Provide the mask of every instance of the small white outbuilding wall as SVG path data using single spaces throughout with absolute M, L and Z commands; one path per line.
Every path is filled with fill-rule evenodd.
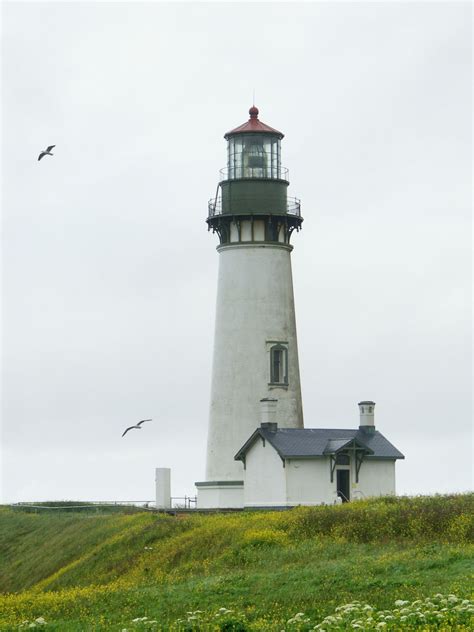
M 257 440 L 249 449 L 246 455 L 246 468 L 244 472 L 244 506 L 251 507 L 284 506 L 288 505 L 286 473 L 281 458 L 267 441 L 264 447 L 263 440 Z
M 331 479 L 331 461 L 329 456 L 282 459 L 270 442 L 258 438 L 248 450 L 245 457 L 244 484 L 244 499 L 243 503 L 245 507 L 286 507 L 300 505 L 309 505 L 332 504 L 337 502 L 337 470 L 349 470 L 350 501 L 367 497 L 395 494 L 395 459 L 365 459 L 360 467 L 358 481 L 356 481 L 355 463 L 351 460 L 350 465 L 336 465 Z

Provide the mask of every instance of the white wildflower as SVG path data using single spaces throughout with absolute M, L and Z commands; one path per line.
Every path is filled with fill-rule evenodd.
M 405 600 L 396 600 L 395 602 L 395 606 L 399 607 L 407 605 L 409 602 Z
M 291 618 L 287 621 L 287 624 L 292 625 L 290 624 L 302 622 L 302 620 L 305 615 L 303 612 L 300 612 L 296 614 Z

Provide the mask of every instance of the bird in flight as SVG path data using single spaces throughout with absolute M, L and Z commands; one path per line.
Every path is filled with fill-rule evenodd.
M 123 432 L 122 437 L 130 430 L 133 429 L 141 429 L 141 424 L 145 423 L 144 422 L 150 421 L 153 419 L 146 419 L 139 421 L 137 424 L 129 427 Z
M 50 155 L 52 156 L 51 150 L 56 146 L 54 145 L 50 145 L 52 146 L 48 146 L 46 150 L 43 151 L 39 154 L 38 161 L 42 159 L 42 157 L 46 155 Z

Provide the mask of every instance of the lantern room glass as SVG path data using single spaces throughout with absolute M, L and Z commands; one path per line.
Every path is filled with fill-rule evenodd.
M 228 141 L 228 179 L 252 178 L 281 179 L 281 145 L 279 137 L 268 134 L 241 134 L 230 137 Z

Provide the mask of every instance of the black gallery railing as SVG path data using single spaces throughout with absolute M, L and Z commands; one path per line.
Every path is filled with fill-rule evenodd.
M 287 208 L 286 212 L 287 214 L 299 217 L 301 216 L 301 202 L 299 198 L 293 197 L 287 197 Z M 223 214 L 222 205 L 222 200 L 219 196 L 219 198 L 211 198 L 208 203 L 208 216 L 211 217 Z M 250 207 L 247 213 L 252 215 L 252 210 Z M 271 215 L 271 210 L 267 212 Z M 232 214 L 232 211 L 229 211 L 229 214 Z M 239 202 L 237 199 L 235 202 Z M 262 212 L 256 212 L 257 214 Z

